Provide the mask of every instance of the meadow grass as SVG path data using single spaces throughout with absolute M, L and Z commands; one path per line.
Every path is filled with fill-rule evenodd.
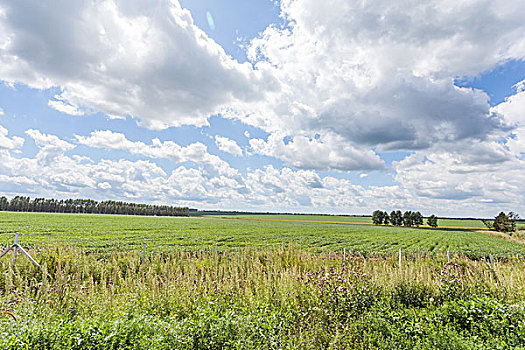
M 525 344 L 525 260 L 518 257 L 491 266 L 486 260 L 471 260 L 463 256 L 456 256 L 448 263 L 445 255 L 429 256 L 415 254 L 404 257 L 400 267 L 396 256 L 348 256 L 343 267 L 343 256 L 332 252 L 316 253 L 293 246 L 256 250 L 248 248 L 228 253 L 171 251 L 148 254 L 143 264 L 139 253 L 114 250 L 96 254 L 74 246 L 51 245 L 30 252 L 44 268 L 42 273 L 21 256 L 13 270 L 8 260 L 0 261 L 1 349 L 339 349 L 488 348 L 495 349 L 523 348 Z
M 523 245 L 470 230 L 411 229 L 380 226 L 285 222 L 268 222 L 222 219 L 19 213 L 0 213 L 0 240 L 4 246 L 12 244 L 14 233 L 21 232 L 21 243 L 44 269 L 39 270 L 23 256 L 18 255 L 15 269 L 11 266 L 12 252 L 0 260 L 0 349 L 430 349 L 525 349 L 525 261 Z M 148 248 L 142 263 L 142 244 L 145 240 Z M 397 256 L 400 246 L 403 252 L 401 267 Z M 487 259 L 489 253 L 494 254 L 494 265 Z M 446 249 L 451 251 L 451 261 L 445 256 Z M 349 252 L 344 258 L 343 247 Z

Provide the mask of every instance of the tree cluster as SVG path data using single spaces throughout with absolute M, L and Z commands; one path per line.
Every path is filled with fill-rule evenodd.
M 494 220 L 481 220 L 489 229 L 501 232 L 511 233 L 516 231 L 516 223 L 519 219 L 519 215 L 513 212 L 506 214 L 504 212 L 500 212 L 495 218 Z
M 156 205 L 140 204 L 109 200 L 100 202 L 89 199 L 69 199 L 63 200 L 39 198 L 30 199 L 30 197 L 16 196 L 9 201 L 5 196 L 0 197 L 0 211 L 33 212 L 68 213 L 86 213 L 109 214 L 132 215 L 167 216 L 189 216 L 189 208 L 185 207 L 177 207 L 161 205 Z
M 386 211 L 375 210 L 372 215 L 372 220 L 375 225 L 379 225 L 384 224 L 386 225 L 390 223 L 394 226 L 401 226 L 410 227 L 414 226 L 418 227 L 423 224 L 423 218 L 422 214 L 418 211 L 414 212 L 410 211 L 406 211 L 403 213 L 399 210 L 392 211 L 389 215 Z M 438 227 L 437 220 L 438 219 L 435 215 L 431 215 L 427 220 L 427 224 L 432 227 Z

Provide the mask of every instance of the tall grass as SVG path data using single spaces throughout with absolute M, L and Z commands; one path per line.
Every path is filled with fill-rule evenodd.
M 487 261 L 455 256 L 450 263 L 445 256 L 431 257 L 415 254 L 405 257 L 399 267 L 397 256 L 347 256 L 344 269 L 342 255 L 328 252 L 316 254 L 294 246 L 253 250 L 248 247 L 233 253 L 175 251 L 150 254 L 142 264 L 140 252 L 111 251 L 95 253 L 71 246 L 54 245 L 31 253 L 43 268 L 43 273 L 22 257 L 18 257 L 15 270 L 10 265 L 10 259 L 0 260 L 0 301 L 3 312 L 0 316 L 1 349 L 31 348 L 36 349 L 114 349 L 157 348 L 161 349 L 320 348 L 448 348 L 500 347 L 505 348 L 525 346 L 525 313 L 521 304 L 525 299 L 525 261 L 516 257 L 490 265 Z

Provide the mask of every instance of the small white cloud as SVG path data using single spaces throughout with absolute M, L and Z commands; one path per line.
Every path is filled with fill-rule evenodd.
M 76 146 L 57 137 L 58 136 L 47 134 L 43 134 L 38 130 L 30 129 L 25 132 L 32 138 L 39 149 L 40 149 L 36 157 L 36 158 L 40 164 L 48 166 L 57 162 L 63 155 L 66 151 L 71 150 L 76 147 Z
M 369 175 L 368 174 L 362 173 L 361 175 L 360 173 L 360 178 L 365 178 Z
M 71 104 L 69 104 L 59 100 L 49 100 L 48 102 L 48 106 L 62 113 L 69 114 L 67 115 L 80 116 L 85 114 L 75 106 Z
M 14 136 L 10 138 L 8 136 L 8 130 L 2 126 L 0 124 L 0 150 L 4 149 L 11 150 L 16 150 L 22 147 L 24 143 L 24 139 L 20 137 Z
M 13 183 L 19 185 L 35 185 L 38 183 L 32 179 L 29 178 L 24 176 L 13 176 L 1 175 L 0 173 L 0 182 L 11 183 Z
M 248 130 L 245 130 L 244 134 L 246 138 L 250 138 L 251 136 Z
M 516 91 L 517 93 L 524 92 L 525 92 L 525 80 L 524 80 L 515 84 L 513 87 Z
M 0 116 L 4 115 L 4 112 L 2 108 L 0 108 Z
M 102 182 L 97 185 L 97 187 L 98 187 L 102 189 L 106 190 L 111 188 L 111 185 L 107 182 Z
M 215 136 L 215 142 L 219 149 L 224 152 L 229 153 L 235 156 L 242 156 L 242 150 L 239 146 L 235 141 L 228 138 L 227 137 Z

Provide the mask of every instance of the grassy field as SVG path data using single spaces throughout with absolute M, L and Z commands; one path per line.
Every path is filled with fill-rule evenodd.
M 27 259 L 19 258 L 14 271 L 6 259 L 0 260 L 0 349 L 14 349 L 300 349 L 524 349 L 525 342 L 525 260 L 517 258 L 495 264 L 458 257 L 448 264 L 444 255 L 404 259 L 400 268 L 396 257 L 348 257 L 343 269 L 341 253 L 314 253 L 294 247 L 253 250 L 248 248 L 232 253 L 201 252 L 197 255 L 181 251 L 159 253 L 148 256 L 142 264 L 140 252 L 112 251 L 110 255 L 88 252 L 79 248 L 54 245 L 44 249 L 29 251 L 44 267 L 43 273 L 33 267 Z
M 15 232 L 21 232 L 21 243 L 42 266 L 42 272 L 23 256 L 17 256 L 16 269 L 11 266 L 12 253 L 0 260 L 0 349 L 210 349 L 525 349 L 525 250 L 523 245 L 473 230 L 414 228 L 320 223 L 312 216 L 308 221 L 265 221 L 224 218 L 186 218 L 1 212 L 0 217 L 0 244 L 11 245 Z M 493 265 L 484 259 L 490 253 L 507 259 L 495 259 Z M 147 243 L 148 250 L 143 263 L 141 253 L 143 241 Z M 348 254 L 343 264 L 342 247 L 359 254 Z M 400 246 L 405 254 L 400 265 L 396 254 Z M 464 253 L 451 255 L 453 261 L 448 262 L 445 250 Z
M 487 234 L 471 230 L 391 227 L 392 226 L 351 225 L 308 222 L 240 220 L 213 218 L 186 218 L 66 214 L 16 213 L 0 212 L 0 243 L 6 246 L 12 241 L 15 232 L 20 232 L 22 242 L 27 245 L 40 246 L 56 243 L 78 246 L 91 251 L 112 250 L 141 250 L 143 242 L 147 243 L 148 251 L 199 250 L 210 250 L 217 242 L 219 250 L 229 250 L 242 249 L 246 246 L 261 249 L 270 246 L 280 246 L 292 243 L 302 248 L 317 251 L 340 251 L 344 248 L 350 251 L 364 254 L 396 252 L 400 248 L 408 252 L 460 252 L 472 257 L 486 257 L 490 254 L 506 257 L 512 254 L 525 254 L 525 246 L 512 241 L 495 238 Z
M 279 221 L 291 220 L 296 221 L 334 222 L 340 223 L 359 224 L 357 223 L 372 224 L 372 220 L 370 216 L 352 216 L 330 215 L 270 215 L 262 214 L 260 215 L 214 215 L 214 217 L 227 217 L 238 218 L 255 219 Z M 486 229 L 486 227 L 481 220 L 469 219 L 439 219 L 438 222 L 440 227 L 449 228 L 473 228 Z M 524 223 L 519 223 L 518 226 L 524 225 Z M 424 219 L 426 225 L 426 218 L 425 220 Z

